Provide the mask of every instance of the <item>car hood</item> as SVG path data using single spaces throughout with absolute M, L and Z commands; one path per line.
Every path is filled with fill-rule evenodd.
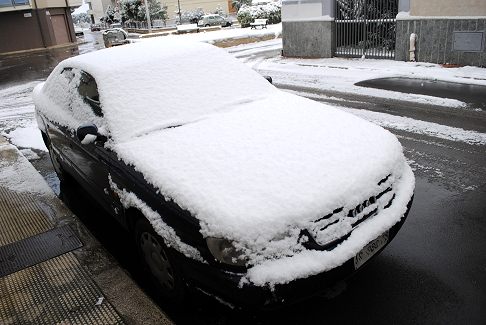
M 395 136 L 383 128 L 329 106 L 287 93 L 277 91 L 266 98 L 241 104 L 228 111 L 177 127 L 155 131 L 122 143 L 112 144 L 112 148 L 121 159 L 143 174 L 147 182 L 155 186 L 166 199 L 172 200 L 182 208 L 191 212 L 199 221 L 204 236 L 223 237 L 242 242 L 266 241 L 341 207 L 353 207 L 376 193 L 379 180 L 391 173 L 399 178 L 404 167 L 402 148 Z

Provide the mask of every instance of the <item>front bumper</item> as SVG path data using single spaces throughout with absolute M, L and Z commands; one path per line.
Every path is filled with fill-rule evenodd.
M 258 286 L 251 284 L 246 284 L 242 287 L 239 287 L 240 281 L 245 274 L 226 271 L 208 264 L 204 264 L 184 258 L 184 261 L 180 261 L 185 279 L 189 284 L 218 297 L 225 301 L 239 306 L 257 308 L 270 308 L 280 304 L 294 303 L 321 293 L 327 290 L 335 284 L 340 281 L 350 277 L 360 269 L 355 270 L 353 257 L 340 266 L 325 272 L 305 278 L 292 281 L 286 284 L 278 284 L 274 286 L 272 291 L 268 286 Z M 401 228 L 407 217 L 413 200 L 413 195 L 407 205 L 407 209 L 400 221 L 389 229 L 389 239 L 385 246 L 380 249 L 370 260 L 381 252 L 392 240 Z M 369 259 L 365 264 L 369 263 Z

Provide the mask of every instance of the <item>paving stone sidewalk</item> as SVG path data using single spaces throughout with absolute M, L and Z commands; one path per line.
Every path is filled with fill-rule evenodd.
M 170 320 L 115 262 L 99 243 L 55 195 L 41 176 L 29 162 L 17 149 L 0 136 L 0 325 L 21 324 L 171 324 Z

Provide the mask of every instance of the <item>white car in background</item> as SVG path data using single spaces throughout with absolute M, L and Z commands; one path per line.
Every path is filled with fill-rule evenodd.
M 45 82 L 35 87 L 34 98 L 38 123 L 56 171 L 62 180 L 76 180 L 117 220 L 132 233 L 145 267 L 162 295 L 173 300 L 181 299 L 188 284 L 233 303 L 262 306 L 311 296 L 358 270 L 389 243 L 403 224 L 411 205 L 414 189 L 414 176 L 404 157 L 401 146 L 396 137 L 382 128 L 336 108 L 278 90 L 260 75 L 222 50 L 206 43 L 195 43 L 167 37 L 122 46 L 76 56 L 60 63 Z

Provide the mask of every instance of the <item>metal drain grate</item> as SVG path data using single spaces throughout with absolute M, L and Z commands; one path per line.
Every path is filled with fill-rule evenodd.
M 58 324 L 62 325 L 87 324 L 94 325 L 123 324 L 122 320 L 113 307 L 103 295 L 100 290 L 79 263 L 72 253 L 67 253 L 0 279 L 0 324 L 5 325 L 49 325 Z
M 0 247 L 0 277 L 2 277 L 47 260 L 83 246 L 81 242 L 76 236 L 70 227 L 66 225 L 22 240 L 5 246 Z

